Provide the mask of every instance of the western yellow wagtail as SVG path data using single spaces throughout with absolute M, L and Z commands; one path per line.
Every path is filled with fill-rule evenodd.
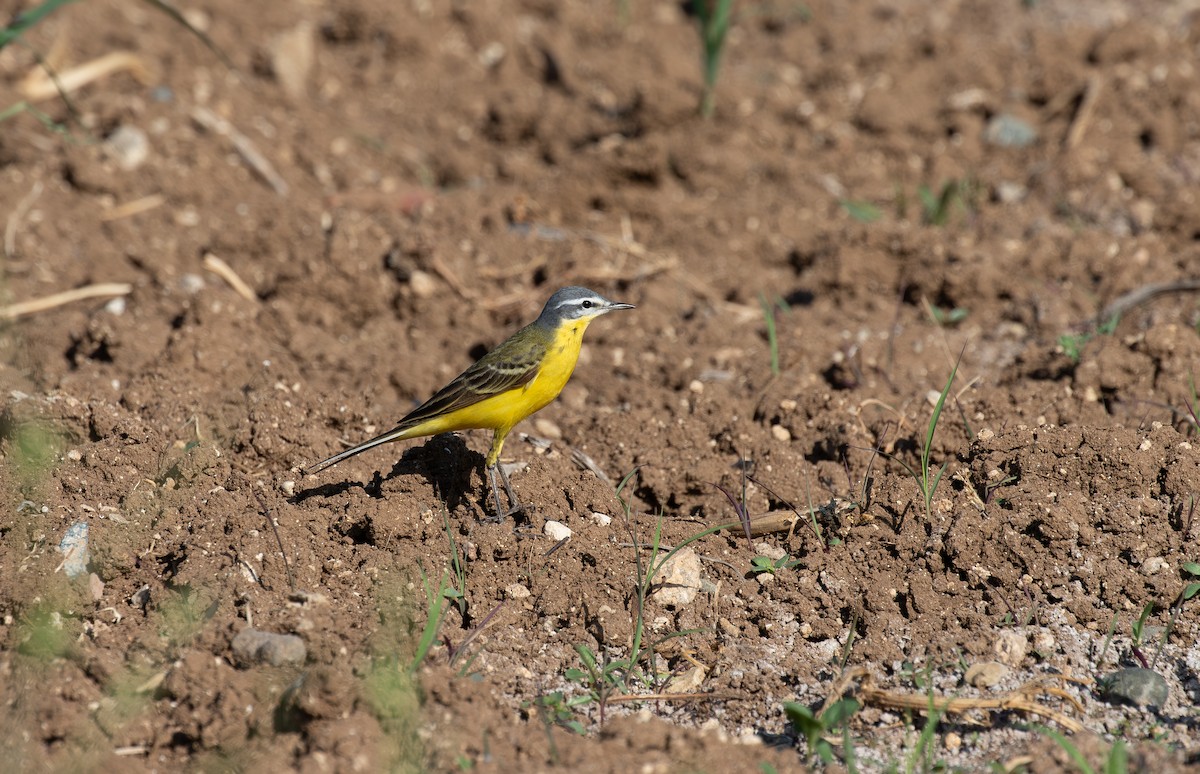
M 549 404 L 559 395 L 574 370 L 581 347 L 583 333 L 593 319 L 610 311 L 635 308 L 630 304 L 613 302 L 586 288 L 573 286 L 557 290 L 549 299 L 537 319 L 498 345 L 385 433 L 332 456 L 305 469 L 305 475 L 315 473 L 362 452 L 385 443 L 467 429 L 493 429 L 493 441 L 485 462 L 499 519 L 522 510 L 507 478 L 498 461 L 506 436 L 517 423 Z M 511 509 L 505 513 L 501 506 L 497 482 L 498 473 L 504 485 Z

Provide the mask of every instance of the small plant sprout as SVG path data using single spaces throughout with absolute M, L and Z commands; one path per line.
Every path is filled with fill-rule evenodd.
M 540 708 L 543 716 L 548 724 L 560 725 L 580 735 L 586 735 L 586 728 L 575 716 L 575 708 L 592 700 L 588 695 L 579 696 L 568 699 L 561 691 L 555 691 L 540 697 L 531 704 Z
M 955 327 L 969 316 L 969 310 L 958 307 L 947 309 L 933 305 L 928 299 L 924 299 L 924 303 L 926 307 L 927 313 L 934 324 L 940 327 Z
M 616 690 L 626 691 L 632 682 L 651 687 L 658 683 L 660 676 L 654 672 L 655 650 L 661 642 L 673 637 L 692 633 L 696 630 L 677 632 L 649 645 L 645 644 L 645 609 L 648 598 L 655 590 L 655 579 L 670 560 L 684 548 L 708 535 L 737 526 L 732 524 L 721 524 L 690 536 L 669 548 L 662 546 L 662 519 L 657 519 L 650 547 L 651 554 L 648 562 L 643 562 L 638 552 L 642 547 L 633 528 L 630 504 L 621 494 L 637 471 L 636 467 L 623 478 L 616 488 L 616 494 L 623 510 L 625 523 L 635 548 L 637 578 L 635 587 L 633 619 L 633 634 L 627 657 L 619 659 L 604 658 L 602 662 L 588 645 L 580 644 L 574 646 L 584 668 L 569 668 L 564 677 L 584 687 L 587 695 L 570 699 L 566 706 L 570 709 L 583 704 L 595 703 L 599 706 L 600 722 L 604 722 L 606 707 Z M 649 659 L 649 670 L 641 663 Z
M 696 15 L 703 49 L 703 57 L 702 61 L 704 84 L 700 108 L 701 115 L 707 119 L 711 117 L 715 108 L 715 87 L 719 72 L 727 36 L 732 20 L 733 0 L 691 0 L 693 9 Z
M 939 227 L 944 226 L 948 223 L 950 214 L 954 205 L 964 206 L 963 192 L 965 185 L 956 180 L 951 180 L 944 184 L 939 193 L 935 195 L 929 187 L 924 185 L 920 186 L 917 191 L 922 211 L 922 220 L 925 224 Z
M 1058 343 L 1065 355 L 1078 364 L 1082 356 L 1083 349 L 1090 341 L 1098 336 L 1105 336 L 1112 335 L 1120 321 L 1120 314 L 1114 314 L 1108 320 L 1078 333 L 1064 334 L 1059 337 Z
M 818 759 L 827 766 L 835 761 L 833 747 L 825 737 L 847 724 L 850 719 L 861 707 L 859 702 L 852 698 L 843 698 L 831 704 L 821 712 L 817 713 L 807 706 L 794 702 L 784 703 L 783 708 L 789 721 L 798 734 L 804 737 L 809 755 Z
M 879 208 L 865 201 L 842 199 L 838 201 L 840 205 L 849 214 L 851 218 L 861 223 L 871 223 L 877 221 L 882 217 L 882 213 Z
M 775 312 L 776 305 L 786 311 L 788 305 L 781 299 L 777 299 L 776 304 L 769 302 L 765 294 L 760 294 L 760 303 L 763 311 L 770 355 L 770 364 L 772 375 L 776 377 L 780 375 L 780 364 Z
M 765 573 L 773 575 L 779 571 L 792 568 L 800 564 L 801 560 L 793 558 L 786 554 L 778 559 L 774 560 L 762 555 L 754 557 L 751 561 L 751 565 L 750 574 L 757 575 Z
M 932 412 L 924 439 L 919 469 L 915 469 L 895 456 L 881 451 L 881 453 L 900 464 L 916 483 L 924 504 L 926 518 L 931 520 L 931 505 L 936 490 L 950 462 L 944 462 L 936 472 L 931 472 L 930 461 L 933 440 L 946 399 L 950 392 L 957 373 L 958 364 L 956 363 L 944 388 L 941 392 Z

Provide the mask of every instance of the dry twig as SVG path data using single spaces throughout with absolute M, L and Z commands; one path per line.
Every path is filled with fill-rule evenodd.
M 1077 146 L 1091 122 L 1103 83 L 1099 76 L 1092 76 L 1085 85 L 1080 105 L 1074 116 L 1065 141 L 1065 146 L 1069 150 Z
M 204 107 L 198 106 L 191 111 L 191 119 L 204 128 L 228 139 L 238 154 L 249 167 L 280 196 L 287 196 L 289 189 L 287 183 L 248 137 L 237 129 L 228 121 Z
M 11 320 L 48 310 L 70 303 L 91 298 L 127 295 L 132 292 L 132 285 L 125 283 L 99 283 L 54 294 L 39 299 L 11 304 L 0 308 L 0 320 Z
M 129 71 L 142 85 L 149 85 L 151 81 L 149 70 L 138 56 L 128 51 L 116 51 L 53 75 L 40 67 L 32 71 L 19 83 L 18 90 L 27 101 L 36 102 L 55 97 L 62 93 L 70 93 L 94 81 L 120 71 Z
M 166 200 L 162 194 L 153 194 L 121 204 L 102 214 L 100 218 L 101 222 L 109 222 L 137 215 L 154 209 L 164 204 Z
M 241 279 L 239 275 L 224 261 L 211 253 L 206 253 L 203 259 L 203 267 L 221 278 L 238 294 L 249 301 L 258 301 L 258 297 L 251 287 Z
M 22 198 L 10 214 L 6 224 L 4 239 L 5 257 L 12 258 L 15 254 L 15 242 L 16 234 L 21 222 L 44 189 L 43 183 L 39 180 L 34 183 L 29 193 Z
M 1084 730 L 1083 724 L 1071 717 L 1039 701 L 1038 696 L 1045 693 L 1069 702 L 1079 713 L 1084 708 L 1076 698 L 1054 683 L 1069 683 L 1086 684 L 1088 681 L 1064 675 L 1056 675 L 1034 680 L 1005 695 L 993 698 L 947 697 L 929 694 L 903 693 L 885 690 L 875 686 L 870 671 L 863 667 L 858 667 L 847 671 L 826 700 L 826 707 L 852 690 L 855 683 L 862 679 L 856 693 L 863 703 L 896 710 L 961 714 L 975 710 L 1014 711 L 1035 715 L 1054 721 L 1072 734 Z
M 1170 282 L 1154 283 L 1145 285 L 1123 294 L 1109 304 L 1099 313 L 1094 321 L 1094 325 L 1098 327 L 1117 317 L 1121 317 L 1132 308 L 1148 302 L 1159 296 L 1172 293 L 1191 292 L 1200 290 L 1200 279 L 1187 279 Z

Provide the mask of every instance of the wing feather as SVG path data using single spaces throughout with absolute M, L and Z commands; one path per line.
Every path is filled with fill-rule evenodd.
M 493 396 L 528 384 L 537 374 L 548 347 L 544 341 L 534 341 L 531 337 L 520 341 L 520 346 L 512 346 L 512 342 L 519 339 L 515 337 L 487 354 L 399 422 L 397 430 L 415 426 L 433 417 L 473 405 Z

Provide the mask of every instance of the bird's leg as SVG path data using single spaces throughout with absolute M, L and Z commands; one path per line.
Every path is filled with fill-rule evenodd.
M 527 506 L 519 502 L 507 474 L 498 461 L 492 465 L 488 467 L 489 479 L 496 509 L 495 521 L 501 521 L 527 511 Z M 509 509 L 505 511 L 501 503 L 497 477 L 503 485 L 509 504 Z
M 528 508 L 519 502 L 512 487 L 508 476 L 500 464 L 499 457 L 508 428 L 496 430 L 493 440 L 493 444 L 484 462 L 489 474 L 489 479 L 496 508 L 495 520 L 501 521 L 525 512 Z M 506 511 L 501 507 L 497 476 L 503 484 L 510 508 Z
M 495 514 L 494 518 L 497 522 L 503 520 L 505 512 L 501 503 L 497 481 L 497 474 L 499 467 L 498 463 L 487 467 L 491 491 L 493 496 L 495 507 Z

